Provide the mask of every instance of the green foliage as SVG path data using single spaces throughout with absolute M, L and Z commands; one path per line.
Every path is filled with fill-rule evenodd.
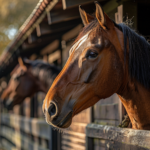
M 25 21 L 27 18 L 31 13 L 37 4 L 39 0 L 0 0 L 0 54 L 4 49 L 10 42 L 13 39 L 14 35 L 16 32 Z

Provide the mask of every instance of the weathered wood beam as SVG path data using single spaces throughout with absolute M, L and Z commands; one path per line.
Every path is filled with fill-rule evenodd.
M 59 46 L 59 40 L 56 40 L 54 41 L 41 50 L 40 54 L 43 55 L 48 54 L 52 52 L 58 48 Z
M 81 30 L 83 26 L 84 25 L 80 24 L 78 25 L 74 28 L 69 31 L 62 36 L 62 40 L 67 41 L 71 39 L 76 37 L 79 33 Z
M 27 42 L 27 41 L 22 44 L 22 48 L 20 52 L 22 53 L 23 51 L 30 50 L 32 49 L 33 51 L 37 49 L 42 48 L 42 49 L 48 45 L 50 43 L 56 39 L 60 38 L 63 33 L 64 35 L 65 31 L 69 31 L 67 30 L 60 32 L 56 34 L 56 33 L 45 35 L 39 37 L 35 42 L 31 43 L 31 44 Z
M 52 63 L 57 60 L 61 58 L 61 54 L 60 50 L 58 50 L 48 56 L 48 62 L 51 63 Z
M 47 12 L 47 16 L 48 24 L 51 24 L 51 17 L 50 12 Z
M 55 10 L 57 9 L 51 10 L 51 12 L 46 14 L 48 15 L 47 16 L 50 24 L 58 23 L 69 20 L 72 20 L 76 18 L 80 18 L 79 9 L 79 5 L 75 6 L 77 7 L 73 7 L 68 9 L 62 10 L 63 9 L 59 9 Z M 91 2 L 90 0 L 90 3 L 87 3 L 83 5 L 83 8 L 89 13 L 93 13 L 95 9 L 95 5 L 93 1 Z M 104 0 L 103 2 L 105 2 Z
M 77 19 L 65 21 L 62 22 L 49 25 L 47 22 L 43 22 L 40 24 L 39 25 L 37 29 L 37 36 L 39 36 L 39 37 L 43 35 L 51 34 L 56 33 L 54 34 L 64 31 L 69 30 L 75 27 L 76 26 L 80 23 L 81 23 L 81 19 L 79 18 L 77 18 Z
M 38 37 L 42 35 L 41 34 L 40 25 L 37 25 L 36 29 L 37 35 Z
M 3 138 L 1 140 L 1 144 L 5 149 L 10 150 L 17 150 L 16 146 L 15 146 L 7 140 Z
M 48 12 L 47 17 L 49 21 L 48 20 L 49 24 L 52 24 L 57 23 L 67 20 L 71 20 L 75 18 L 79 18 L 80 17 L 78 8 L 73 8 L 72 10 L 66 9 L 68 10 L 61 10 L 63 9 L 56 10 L 52 10 L 49 14 Z
M 28 58 L 31 60 L 35 60 L 37 58 L 37 54 L 33 53 L 35 54 L 33 54 Z
M 3 137 L 4 137 L 16 145 L 16 149 L 13 150 L 19 149 L 23 149 L 34 150 L 32 149 L 41 150 L 48 150 L 47 148 L 43 147 L 37 142 L 36 143 L 35 138 L 34 136 L 34 141 L 32 141 L 29 137 L 25 135 L 20 132 L 16 131 L 18 130 L 15 131 L 12 129 L 8 127 L 4 126 L 1 129 L 1 133 Z M 45 132 L 48 133 L 48 132 L 49 131 Z M 9 146 L 11 146 L 10 144 Z
M 26 133 L 32 134 L 32 135 L 46 139 L 50 140 L 49 139 L 49 135 L 50 129 L 48 124 L 43 120 L 42 120 L 27 118 L 16 115 L 1 114 L 2 119 L 2 123 L 6 125 L 10 126 L 16 129 L 20 129 Z
M 64 9 L 70 8 L 71 7 L 75 7 L 81 5 L 82 5 L 96 1 L 94 0 L 73 0 L 75 1 L 71 0 L 73 1 L 69 0 L 62 0 L 63 8 Z M 98 0 L 100 2 L 107 1 L 109 0 Z
M 38 37 L 37 36 L 35 33 L 31 33 L 28 37 L 28 43 L 32 43 L 36 41 Z
M 95 124 L 88 124 L 86 128 L 86 134 L 87 138 L 95 138 L 102 139 L 107 141 L 109 142 L 105 144 L 108 146 L 111 150 L 111 148 L 116 149 L 122 149 L 125 145 L 126 147 L 126 149 L 150 149 L 150 131 L 144 130 L 137 130 L 126 128 L 122 128 L 110 126 L 106 126 Z

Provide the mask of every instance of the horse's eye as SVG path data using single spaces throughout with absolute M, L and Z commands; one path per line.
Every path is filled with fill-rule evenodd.
M 88 51 L 86 55 L 86 58 L 91 59 L 93 59 L 97 57 L 98 55 L 98 53 L 93 51 Z

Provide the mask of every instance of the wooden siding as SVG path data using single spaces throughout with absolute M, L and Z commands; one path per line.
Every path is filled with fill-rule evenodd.
M 112 125 L 117 126 L 121 120 L 120 119 L 120 102 L 119 97 L 115 94 L 110 97 L 109 98 L 100 100 L 97 104 L 94 105 L 94 122 L 99 124 L 108 125 Z

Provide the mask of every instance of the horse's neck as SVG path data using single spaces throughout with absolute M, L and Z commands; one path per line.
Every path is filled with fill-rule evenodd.
M 48 90 L 53 82 L 53 81 L 58 74 L 58 70 L 57 72 L 53 72 L 53 71 L 50 67 L 49 69 L 38 68 L 39 70 L 38 70 L 38 74 L 35 69 L 37 69 L 37 68 L 35 68 L 33 68 L 32 71 L 32 73 L 36 80 L 36 83 L 35 83 L 37 87 L 37 91 L 41 91 L 45 93 L 49 92 L 48 91 Z
M 129 116 L 132 123 L 132 127 L 135 129 L 144 129 L 149 130 L 150 128 L 150 91 L 149 91 L 141 85 L 138 83 L 136 83 L 134 87 L 130 88 L 131 87 L 126 87 L 122 94 L 119 95 L 120 99 L 122 102 Z

